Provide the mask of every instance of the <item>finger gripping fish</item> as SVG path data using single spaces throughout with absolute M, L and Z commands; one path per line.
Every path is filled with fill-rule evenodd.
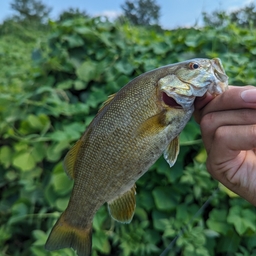
M 135 195 L 135 183 L 162 154 L 171 167 L 175 162 L 179 151 L 178 136 L 189 120 L 194 110 L 193 104 L 196 97 L 204 95 L 207 91 L 215 96 L 227 89 L 228 79 L 219 59 L 192 59 L 184 62 L 168 65 L 143 74 L 134 79 L 114 95 L 110 96 L 91 123 L 81 138 L 67 154 L 64 160 L 64 168 L 69 177 L 74 180 L 74 185 L 69 203 L 67 207 L 53 228 L 45 245 L 46 250 L 56 250 L 68 247 L 74 248 L 79 256 L 91 256 L 92 230 L 92 222 L 95 212 L 107 201 L 110 215 L 119 222 L 128 223 L 132 220 L 136 204 Z

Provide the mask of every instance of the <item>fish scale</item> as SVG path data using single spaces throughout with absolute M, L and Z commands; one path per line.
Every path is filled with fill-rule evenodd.
M 179 150 L 178 136 L 189 120 L 194 110 L 193 104 L 195 97 L 202 96 L 207 92 L 217 96 L 227 88 L 227 77 L 219 59 L 192 59 L 184 62 L 168 65 L 143 74 L 130 82 L 114 95 L 110 96 L 91 123 L 82 137 L 69 151 L 64 160 L 65 172 L 75 181 L 68 207 L 61 216 L 53 228 L 46 243 L 46 249 L 53 250 L 70 247 L 76 250 L 78 256 L 91 256 L 92 230 L 92 221 L 95 214 L 100 207 L 107 202 L 110 214 L 117 221 L 128 223 L 132 220 L 136 204 L 135 193 L 135 183 L 163 153 L 170 166 L 175 163 Z

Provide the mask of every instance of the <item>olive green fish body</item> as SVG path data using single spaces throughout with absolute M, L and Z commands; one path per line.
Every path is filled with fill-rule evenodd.
M 219 94 L 227 88 L 227 78 L 219 60 L 196 59 L 184 62 L 166 66 L 146 73 L 134 79 L 108 100 L 91 123 L 82 137 L 68 153 L 64 161 L 66 171 L 70 177 L 74 179 L 74 186 L 68 207 L 54 227 L 46 243 L 46 249 L 53 250 L 68 247 L 74 248 L 79 256 L 88 256 L 91 252 L 91 228 L 93 217 L 101 205 L 107 202 L 111 216 L 118 221 L 129 223 L 132 219 L 135 208 L 135 183 L 163 153 L 171 167 L 174 163 L 179 152 L 178 136 L 189 120 L 193 112 L 193 103 L 196 96 L 202 96 L 208 91 L 213 94 Z

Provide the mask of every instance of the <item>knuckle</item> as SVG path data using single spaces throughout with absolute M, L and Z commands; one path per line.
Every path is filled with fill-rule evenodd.
M 218 127 L 215 132 L 214 139 L 214 140 L 218 142 L 222 142 L 228 138 L 229 138 L 228 133 L 228 127 L 224 126 L 220 126 L 222 127 Z
M 202 130 L 209 130 L 210 126 L 214 121 L 215 123 L 215 114 L 213 113 L 209 113 L 205 115 L 201 120 L 200 125 Z
M 251 125 L 248 127 L 249 129 L 248 133 L 251 139 L 255 145 L 256 147 L 256 125 Z
M 255 86 L 251 85 L 247 85 L 242 87 L 244 88 L 242 89 L 247 89 L 245 90 L 250 89 L 255 89 Z
M 245 122 L 248 123 L 254 123 L 256 120 L 256 110 L 252 109 L 244 109 L 236 113 L 240 115 L 239 118 Z

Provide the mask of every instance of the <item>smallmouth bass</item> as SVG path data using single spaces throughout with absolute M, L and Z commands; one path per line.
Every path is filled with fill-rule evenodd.
M 54 226 L 45 245 L 46 250 L 55 250 L 70 247 L 76 250 L 78 256 L 91 256 L 92 232 L 92 221 L 95 213 L 107 201 L 110 215 L 119 222 L 128 223 L 132 220 L 136 205 L 135 194 L 135 183 L 162 154 L 171 167 L 175 162 L 179 151 L 178 136 L 192 116 L 194 109 L 193 103 L 196 97 L 202 96 L 207 92 L 217 95 L 226 90 L 228 85 L 228 80 L 220 60 L 216 58 L 211 60 L 207 59 L 194 59 L 161 67 L 143 74 L 132 80 L 117 93 L 110 96 L 86 130 L 83 135 L 69 151 L 64 160 L 64 168 L 68 176 L 74 180 L 74 185 L 68 206 Z

